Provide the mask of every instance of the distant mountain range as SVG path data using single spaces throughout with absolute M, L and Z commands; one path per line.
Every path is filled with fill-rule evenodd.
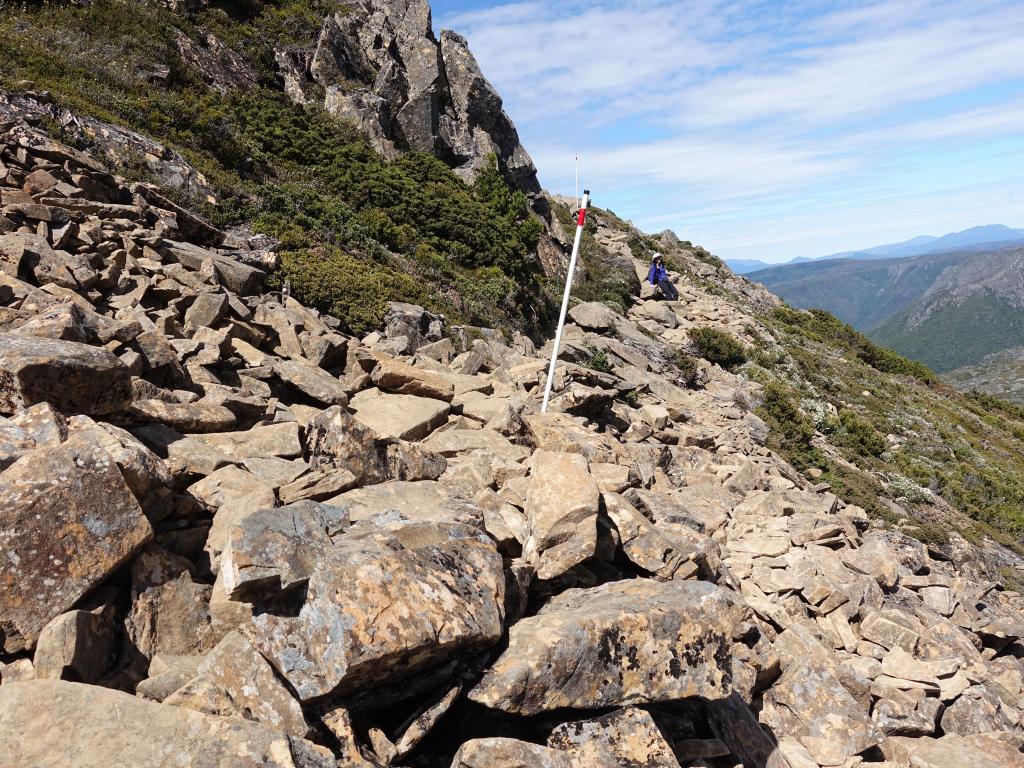
M 981 362 L 987 356 L 1024 343 L 1024 242 L 1017 240 L 1010 244 L 978 244 L 916 256 L 829 259 L 777 266 L 747 275 L 800 308 L 820 307 L 826 309 L 879 342 L 942 373 Z
M 902 242 L 881 245 L 859 250 L 841 252 L 814 258 L 798 257 L 780 265 L 752 259 L 725 259 L 727 263 L 736 274 L 747 274 L 768 268 L 812 262 L 839 259 L 868 260 L 910 257 L 981 245 L 1024 243 L 1024 229 L 1015 229 L 1000 224 L 979 226 L 937 237 L 928 235 L 915 237 Z
M 1024 246 L 993 251 L 965 252 L 961 258 L 944 269 L 920 297 L 868 332 L 874 340 L 911 358 L 923 362 L 939 373 L 979 363 L 989 355 L 1021 345 L 1024 340 Z M 941 258 L 936 256 L 915 257 L 914 261 Z

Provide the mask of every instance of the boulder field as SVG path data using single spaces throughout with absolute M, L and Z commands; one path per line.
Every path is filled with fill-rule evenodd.
M 126 184 L 83 154 L 17 122 L 0 123 L 0 767 L 9 768 L 144 766 L 202 767 L 705 768 L 1020 768 L 1024 763 L 1024 599 L 972 567 L 969 543 L 954 563 L 809 481 L 764 445 L 767 427 L 751 410 L 760 385 L 704 362 L 687 382 L 672 362 L 694 328 L 714 327 L 739 339 L 754 318 L 698 281 L 677 274 L 678 301 L 637 300 L 625 316 L 593 302 L 572 307 L 549 413 L 539 409 L 548 352 L 521 335 L 456 327 L 416 306 L 392 304 L 384 329 L 359 339 L 343 334 L 337 321 L 267 287 L 277 256 L 260 242 L 221 233 L 147 184 Z

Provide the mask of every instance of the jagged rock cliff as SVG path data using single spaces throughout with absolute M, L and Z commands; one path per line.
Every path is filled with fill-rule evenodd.
M 540 190 L 534 165 L 520 141 L 515 127 L 502 108 L 502 99 L 484 77 L 464 38 L 446 29 L 438 42 L 433 33 L 428 0 L 362 0 L 326 19 L 315 47 L 292 47 L 277 49 L 276 56 L 288 93 L 296 102 L 321 101 L 331 113 L 355 121 L 371 138 L 375 147 L 386 156 L 411 150 L 433 153 L 451 165 L 464 177 L 471 180 L 492 154 L 507 180 L 517 188 L 534 194 Z

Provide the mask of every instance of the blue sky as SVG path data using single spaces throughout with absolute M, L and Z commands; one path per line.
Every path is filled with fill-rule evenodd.
M 1020 0 L 884 0 L 880 2 L 713 0 L 678 2 L 627 0 L 499 3 L 474 0 L 432 0 L 435 29 L 451 28 L 465 35 L 484 72 L 499 91 L 548 190 L 573 193 L 573 156 L 580 151 L 583 180 L 601 204 L 652 232 L 669 228 L 725 257 L 783 261 L 993 223 L 1024 227 L 1024 3 Z

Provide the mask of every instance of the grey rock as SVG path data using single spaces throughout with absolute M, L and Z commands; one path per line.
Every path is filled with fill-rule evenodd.
M 22 457 L 0 476 L 0 550 L 6 554 L 0 564 L 0 642 L 8 653 L 32 647 L 46 623 L 72 607 L 87 592 L 125 562 L 153 536 L 152 528 L 111 457 L 100 449 L 77 445 L 38 448 Z
M 243 629 L 263 655 L 269 659 L 304 702 L 336 691 L 342 693 L 370 683 L 379 684 L 497 642 L 502 632 L 505 580 L 501 558 L 491 540 L 476 529 L 460 524 L 412 523 L 392 514 L 354 525 L 326 548 L 309 580 L 302 606 L 293 616 L 260 613 Z
M 657 582 L 639 579 L 609 583 L 592 589 L 571 589 L 551 599 L 535 616 L 521 620 L 510 628 L 508 648 L 470 692 L 469 699 L 486 706 L 517 714 L 535 714 L 564 707 L 597 708 L 671 700 L 699 695 L 711 700 L 730 695 L 732 680 L 730 653 L 732 632 L 742 621 L 746 610 L 730 592 L 705 582 Z
M 604 333 L 614 330 L 621 317 L 606 305 L 598 302 L 583 302 L 569 309 L 569 317 L 577 325 L 584 329 L 598 333 Z
M 463 37 L 444 31 L 439 42 L 433 35 L 430 9 L 426 0 L 366 0 L 325 20 L 315 51 L 279 51 L 277 56 L 290 96 L 301 103 L 311 98 L 313 83 L 327 90 L 324 102 L 329 111 L 358 125 L 386 157 L 401 151 L 421 151 L 434 153 L 471 181 L 493 153 L 500 172 L 515 187 L 532 194 L 540 191 L 535 169 L 502 105 L 500 98 L 483 76 Z
M 248 597 L 261 596 L 280 590 L 285 591 L 308 581 L 323 554 L 324 549 L 332 546 L 332 538 L 348 527 L 349 517 L 346 508 L 305 501 L 278 508 L 258 510 L 245 515 L 230 528 L 220 562 L 223 589 L 232 600 L 244 600 Z
M 4 334 L 0 338 L 0 413 L 9 414 L 37 403 L 47 402 L 63 412 L 96 415 L 113 413 L 122 409 L 130 400 L 130 376 L 127 368 L 108 350 L 70 341 Z

